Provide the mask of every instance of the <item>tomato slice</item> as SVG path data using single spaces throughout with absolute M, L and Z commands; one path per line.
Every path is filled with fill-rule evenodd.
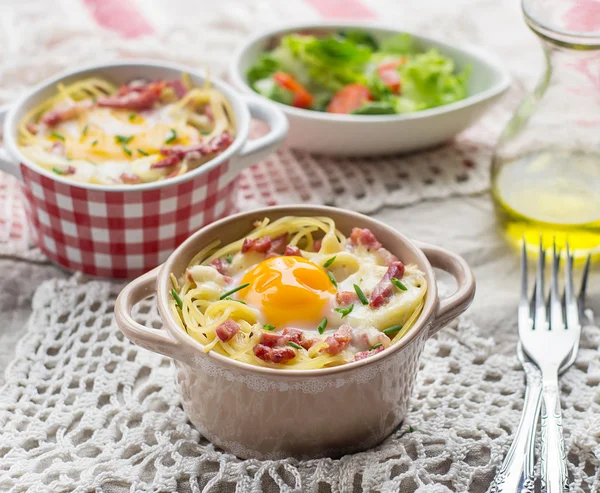
M 346 86 L 335 94 L 327 107 L 327 112 L 343 114 L 348 114 L 362 106 L 371 99 L 371 96 L 368 87 L 360 84 L 351 84 Z
M 290 75 L 284 72 L 278 71 L 273 74 L 273 81 L 280 86 L 291 91 L 294 95 L 293 106 L 301 108 L 309 108 L 313 101 L 312 95 L 297 81 Z
M 401 89 L 401 80 L 397 68 L 405 63 L 406 59 L 403 57 L 398 59 L 385 62 L 378 66 L 377 73 L 385 85 L 394 93 L 399 94 Z

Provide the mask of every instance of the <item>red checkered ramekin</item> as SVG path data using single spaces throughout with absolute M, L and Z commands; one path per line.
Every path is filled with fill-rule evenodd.
M 21 178 L 29 224 L 35 242 L 50 260 L 63 267 L 102 277 L 127 278 L 138 276 L 165 261 L 169 254 L 192 233 L 207 224 L 233 212 L 237 175 L 244 168 L 264 158 L 276 148 L 287 135 L 287 121 L 282 112 L 273 105 L 237 94 L 222 81 L 211 79 L 211 84 L 226 96 L 232 107 L 236 124 L 236 135 L 233 144 L 215 159 L 184 175 L 158 182 L 136 185 L 107 186 L 74 182 L 41 168 L 22 154 L 17 145 L 17 126 L 27 111 L 55 93 L 58 82 L 68 83 L 94 75 L 106 78 L 118 84 L 135 79 L 178 79 L 184 72 L 189 74 L 194 85 L 202 86 L 206 75 L 191 68 L 161 62 L 129 61 L 89 66 L 62 74 L 39 85 L 4 112 L 4 148 L 0 148 L 0 169 Z M 248 141 L 251 117 L 265 121 L 271 129 L 257 140 Z

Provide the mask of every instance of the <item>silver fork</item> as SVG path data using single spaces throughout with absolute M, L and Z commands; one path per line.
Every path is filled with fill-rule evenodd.
M 541 373 L 538 368 L 523 351 L 520 340 L 517 347 L 517 354 L 526 374 L 526 389 L 524 406 L 514 440 L 502 464 L 498 470 L 491 486 L 491 493 L 533 493 L 535 480 L 535 439 L 542 394 L 542 382 Z M 527 293 L 527 255 L 524 241 L 523 243 L 521 265 L 522 276 L 521 283 L 521 299 L 519 307 L 519 324 L 529 331 L 533 321 L 530 313 L 535 312 L 536 288 L 530 303 Z M 585 298 L 591 258 L 588 256 L 583 272 L 578 301 L 579 316 L 582 316 L 585 302 Z M 568 360 L 564 361 L 559 370 L 559 374 L 564 373 L 576 360 L 579 339 L 578 337 Z M 568 256 L 567 261 L 572 272 L 572 257 Z M 558 270 L 558 258 L 555 265 Z
M 522 298 L 519 310 L 519 335 L 524 351 L 539 368 L 542 375 L 542 401 L 541 424 L 542 445 L 541 456 L 541 483 L 543 492 L 554 493 L 561 493 L 568 490 L 568 475 L 562 425 L 562 414 L 559 395 L 558 375 L 561 366 L 577 348 L 581 330 L 577 301 L 574 293 L 572 273 L 572 261 L 567 243 L 567 261 L 565 261 L 565 283 L 564 306 L 561 302 L 558 285 L 558 261 L 555 244 L 553 249 L 552 270 L 549 303 L 549 310 L 547 310 L 544 295 L 544 283 L 545 253 L 541 245 L 536 277 L 535 309 L 532 317 L 529 313 L 529 302 L 525 296 L 525 304 Z

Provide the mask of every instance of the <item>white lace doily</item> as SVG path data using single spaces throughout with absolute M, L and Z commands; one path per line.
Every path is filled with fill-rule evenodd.
M 258 493 L 442 492 L 455 491 L 485 492 L 510 443 L 523 404 L 524 378 L 516 358 L 497 355 L 493 341 L 477 336 L 477 328 L 464 319 L 456 330 L 447 328 L 427 343 L 408 415 L 401 428 L 376 449 L 335 460 L 327 459 L 308 461 L 287 460 L 275 461 L 240 460 L 215 448 L 190 425 L 181 407 L 170 360 L 130 344 L 113 324 L 113 305 L 120 286 L 97 281 L 86 282 L 76 277 L 66 281 L 53 280 L 43 283 L 34 297 L 34 313 L 18 346 L 16 358 L 6 371 L 6 383 L 0 392 L 0 490 L 14 492 L 168 492 L 172 491 Z M 600 390 L 600 328 L 590 325 L 584 329 L 578 362 L 562 379 L 564 422 L 574 491 L 597 491 L 600 460 Z M 139 305 L 138 319 L 157 328 L 162 326 L 152 300 Z

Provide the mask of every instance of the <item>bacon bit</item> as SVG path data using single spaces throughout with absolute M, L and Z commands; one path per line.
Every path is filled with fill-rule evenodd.
M 305 349 L 309 349 L 317 342 L 317 339 L 310 338 L 306 338 L 306 334 L 302 331 L 298 329 L 289 328 L 285 328 L 282 333 L 281 339 L 280 341 L 281 345 L 285 345 L 288 342 L 293 342 L 301 346 Z
M 266 332 L 261 334 L 260 343 L 260 344 L 264 345 L 268 347 L 274 347 L 280 345 L 281 337 L 279 334 L 267 333 Z
M 374 252 L 379 255 L 379 256 L 386 266 L 398 261 L 398 258 L 382 246 L 373 233 L 368 228 L 353 228 L 350 237 L 350 244 L 359 245 L 365 247 L 370 252 Z
M 123 183 L 130 184 L 136 184 L 141 183 L 141 179 L 138 175 L 126 173 L 121 173 L 120 178 Z
M 322 239 L 319 239 L 314 242 L 313 249 L 315 252 L 319 252 L 321 248 L 322 244 Z
M 175 80 L 167 81 L 166 84 L 167 86 L 172 88 L 179 99 L 183 98 L 183 97 L 187 94 L 188 90 L 185 86 L 181 80 L 177 79 Z
M 32 122 L 30 122 L 26 124 L 26 129 L 32 134 L 36 136 L 39 130 L 39 129 L 38 125 Z
M 284 252 L 284 248 L 285 248 L 288 242 L 288 233 L 284 233 L 284 234 L 278 237 L 273 239 L 271 243 L 271 252 L 274 253 L 278 253 L 280 254 Z
M 40 122 L 52 127 L 62 122 L 74 119 L 84 110 L 90 108 L 92 105 L 91 101 L 83 101 L 76 103 L 72 103 L 68 106 L 60 106 L 53 109 L 46 113 L 41 117 Z
M 187 146 L 177 145 L 169 147 L 165 147 L 161 149 L 161 155 L 168 156 L 178 157 L 180 160 L 191 154 L 198 154 L 199 157 L 223 151 L 233 143 L 233 138 L 227 130 L 218 135 L 213 137 L 208 142 Z
M 354 303 L 358 301 L 358 297 L 355 291 L 342 291 L 337 293 L 336 294 L 336 302 L 341 306 L 346 306 L 350 304 Z
M 151 164 L 150 168 L 153 169 L 171 168 L 171 167 L 175 166 L 180 163 L 181 159 L 176 156 L 170 156 Z
M 66 166 L 68 167 L 64 170 L 63 171 L 63 175 L 72 175 L 76 173 L 76 168 L 72 166 Z
M 323 350 L 332 355 L 337 355 L 349 345 L 352 335 L 352 329 L 348 324 L 343 324 L 332 336 L 328 336 L 325 340 L 325 343 L 329 346 Z
M 231 319 L 227 319 L 226 321 L 217 327 L 216 332 L 217 335 L 221 341 L 225 342 L 231 339 L 235 334 L 239 332 L 240 328 L 236 322 Z
M 139 111 L 149 109 L 158 101 L 160 95 L 166 84 L 165 81 L 155 81 L 147 84 L 133 87 L 131 86 L 121 87 L 117 96 L 108 96 L 97 99 L 98 106 Z
M 192 274 L 189 269 L 190 268 L 186 268 L 186 276 L 189 281 L 194 282 L 195 282 L 193 278 Z
M 309 349 L 319 340 L 312 338 L 307 338 L 305 333 L 298 329 L 288 328 L 284 328 L 281 334 L 275 334 L 266 332 L 261 334 L 260 344 L 261 344 L 267 347 L 284 347 L 288 342 L 292 342 L 301 346 L 305 349 Z
M 209 264 L 209 265 L 215 268 L 220 274 L 224 275 L 226 271 L 226 267 L 222 259 L 218 258 L 214 260 Z
M 229 276 L 225 275 L 224 274 L 223 279 L 226 284 L 230 284 L 233 280 L 233 278 Z
M 253 349 L 255 356 L 264 361 L 275 363 L 284 363 L 296 357 L 296 352 L 290 347 L 279 347 L 273 348 L 260 344 L 256 344 Z
M 260 253 L 265 253 L 269 251 L 271 247 L 272 242 L 270 236 L 264 236 L 264 237 L 253 239 L 246 238 L 243 243 L 241 250 L 241 253 L 246 253 L 250 251 L 254 251 Z
M 354 244 L 363 246 L 369 250 L 377 250 L 382 248 L 382 244 L 379 242 L 375 236 L 369 229 L 365 228 L 362 229 L 354 227 L 352 230 L 350 237 L 350 241 Z
M 401 279 L 405 271 L 405 266 L 399 261 L 394 261 L 389 266 L 386 272 L 379 283 L 375 287 L 370 298 L 370 305 L 373 309 L 379 307 L 385 304 L 391 296 L 393 292 L 393 286 L 391 280 L 392 278 Z
M 384 350 L 386 348 L 383 346 L 379 346 L 379 347 L 367 351 L 363 351 L 356 354 L 354 358 L 354 361 L 358 361 L 363 360 Z
M 302 254 L 300 249 L 296 246 L 291 245 L 287 245 L 285 249 L 284 254 L 286 256 L 295 256 L 302 257 Z

